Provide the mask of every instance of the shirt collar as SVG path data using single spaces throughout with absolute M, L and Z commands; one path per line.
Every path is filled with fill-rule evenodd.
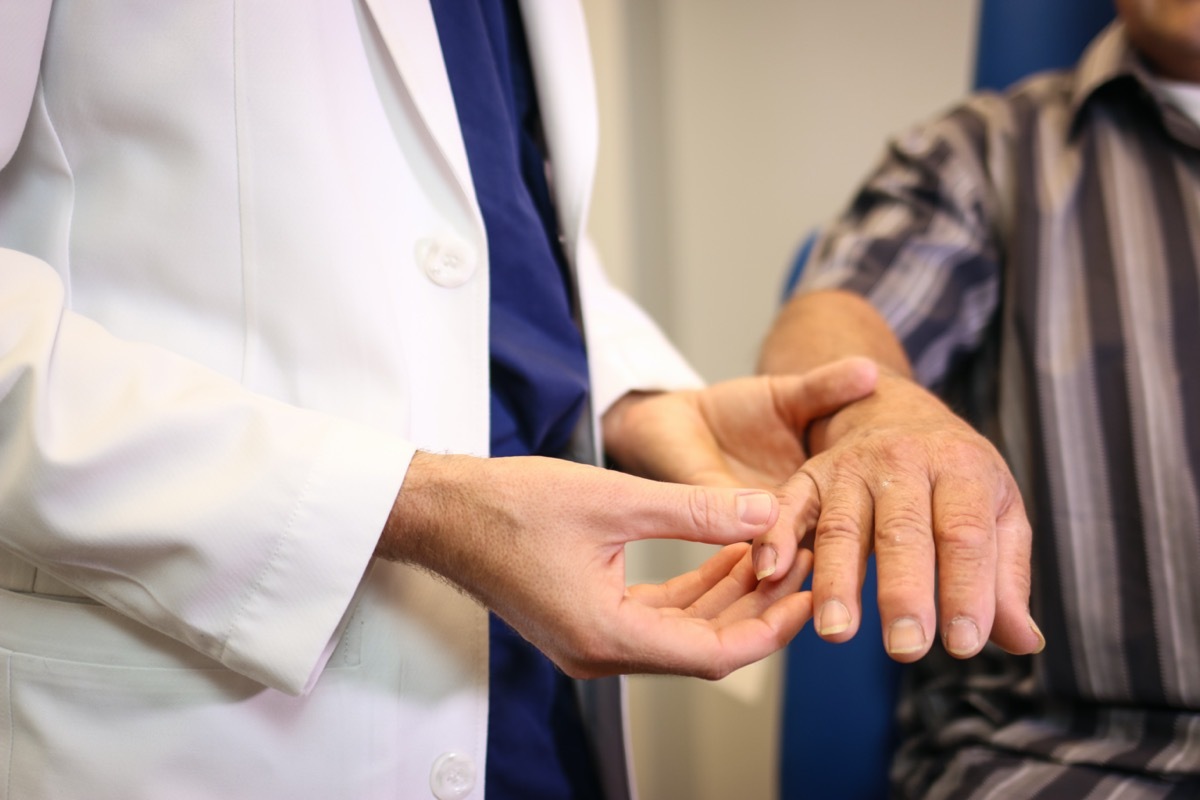
M 1123 23 L 1117 20 L 1104 29 L 1087 48 L 1076 69 L 1071 106 L 1072 130 L 1078 130 L 1081 117 L 1090 102 L 1110 87 L 1137 94 L 1157 113 L 1170 135 L 1193 148 L 1200 148 L 1200 128 L 1171 102 L 1146 63 L 1130 43 Z

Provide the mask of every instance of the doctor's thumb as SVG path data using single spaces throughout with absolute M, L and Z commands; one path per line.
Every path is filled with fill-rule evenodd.
M 767 532 L 779 517 L 779 503 L 771 492 L 752 489 L 732 489 L 665 484 L 659 484 L 665 495 L 664 501 L 642 518 L 643 524 L 632 538 L 673 538 L 697 542 L 723 545 L 749 541 Z

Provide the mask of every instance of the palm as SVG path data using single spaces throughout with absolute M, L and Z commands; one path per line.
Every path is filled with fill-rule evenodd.
M 666 394 L 650 398 L 632 410 L 630 423 L 642 429 L 640 437 L 655 437 L 660 444 L 651 475 L 658 479 L 690 484 L 773 487 L 787 480 L 804 463 L 803 427 L 795 428 L 793 420 L 784 419 L 767 380 L 747 378 L 719 384 L 703 392 Z
M 870 393 L 875 381 L 874 366 L 857 359 L 834 364 L 803 376 L 767 376 L 729 380 L 698 391 L 647 396 L 627 405 L 611 422 L 606 418 L 606 446 L 623 467 L 648 478 L 700 485 L 774 487 L 786 482 L 803 464 L 807 457 L 803 438 L 810 422 Z

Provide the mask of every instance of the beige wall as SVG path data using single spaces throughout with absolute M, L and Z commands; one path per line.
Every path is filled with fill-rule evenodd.
M 602 122 L 602 149 L 591 231 L 615 281 L 639 298 L 708 380 L 747 374 L 775 309 L 783 272 L 803 235 L 845 204 L 853 187 L 877 157 L 887 135 L 940 109 L 967 90 L 977 4 L 968 0 L 584 0 L 593 39 Z M 780 660 L 772 659 L 719 684 L 671 678 L 634 678 L 631 686 L 638 781 L 644 800 L 769 800 L 775 796 Z M 681 545 L 640 545 L 631 556 L 632 580 L 660 580 L 698 561 L 702 555 Z

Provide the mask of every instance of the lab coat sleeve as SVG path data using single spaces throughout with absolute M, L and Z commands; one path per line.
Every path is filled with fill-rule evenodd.
M 68 309 L 60 276 L 45 263 L 14 250 L 0 251 L 0 559 L 16 559 L 268 686 L 298 694 L 312 685 L 332 650 L 334 636 L 351 603 L 412 454 L 411 446 L 348 424 L 253 395 L 230 380 L 161 349 L 120 341 Z M 47 0 L 0 0 L 0 169 L 10 161 L 24 132 L 37 82 L 51 3 Z
M 236 382 L 161 348 L 119 340 L 66 307 L 63 285 L 54 269 L 29 255 L 0 248 L 0 548 L 133 619 L 177 639 L 263 684 L 292 693 L 304 692 L 319 673 L 362 578 L 413 453 L 410 443 L 333 417 L 292 407 L 247 391 Z
M 580 247 L 578 265 L 584 319 L 588 333 L 588 350 L 594 407 L 601 416 L 618 398 L 631 391 L 669 391 L 701 388 L 705 383 L 644 310 L 609 282 L 601 267 L 594 246 L 585 238 Z
M 52 0 L 0 0 L 0 77 L 0 108 L 3 112 L 0 116 L 0 168 L 10 160 L 21 137 L 35 90 Z

